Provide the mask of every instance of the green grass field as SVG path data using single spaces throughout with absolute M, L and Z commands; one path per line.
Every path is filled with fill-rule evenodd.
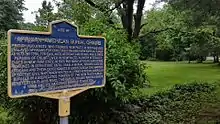
M 170 88 L 176 84 L 180 84 L 189 83 L 195 81 L 201 81 L 214 82 L 218 80 L 220 80 L 220 66 L 213 64 L 207 63 L 203 64 L 199 64 L 193 63 L 189 64 L 186 62 L 156 62 L 148 61 L 146 62 L 149 67 L 146 71 L 147 71 L 148 77 L 149 78 L 151 87 L 149 88 L 144 89 L 144 94 L 149 95 L 162 90 L 166 90 Z

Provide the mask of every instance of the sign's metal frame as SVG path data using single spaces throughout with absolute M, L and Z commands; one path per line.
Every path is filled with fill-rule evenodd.
M 28 30 L 20 30 L 12 29 L 8 31 L 8 49 L 7 47 L 8 53 L 8 64 L 7 62 L 8 70 L 8 93 L 9 97 L 14 98 L 24 97 L 29 96 L 38 96 L 56 99 L 59 99 L 59 115 L 62 117 L 68 116 L 70 113 L 70 98 L 88 89 L 93 88 L 104 87 L 106 82 L 106 40 L 104 37 L 98 36 L 91 36 L 79 35 L 78 32 L 78 27 L 69 22 L 65 20 L 58 20 L 50 23 L 49 28 L 49 32 L 30 31 Z M 52 35 L 52 26 L 55 24 L 63 22 L 67 23 L 76 28 L 76 32 L 78 37 L 81 38 L 100 38 L 104 39 L 104 76 L 103 85 L 99 86 L 91 86 L 75 88 L 68 89 L 62 90 L 50 91 L 37 93 L 33 93 L 24 95 L 13 96 L 11 91 L 12 86 L 11 77 L 11 33 L 31 34 L 33 34 Z

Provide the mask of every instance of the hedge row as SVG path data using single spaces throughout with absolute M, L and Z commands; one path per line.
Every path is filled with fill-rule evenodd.
M 162 124 L 191 123 L 196 123 L 200 120 L 199 115 L 202 109 L 210 105 L 210 104 L 214 105 L 219 106 L 219 100 L 216 92 L 218 88 L 218 84 L 200 83 L 202 82 L 196 83 L 197 82 L 183 85 L 178 85 L 174 86 L 171 90 L 165 92 L 161 92 L 154 95 L 150 97 L 144 97 L 133 101 L 129 104 L 127 104 L 120 108 L 113 109 L 107 120 L 112 124 L 118 124 L 116 123 L 125 124 Z

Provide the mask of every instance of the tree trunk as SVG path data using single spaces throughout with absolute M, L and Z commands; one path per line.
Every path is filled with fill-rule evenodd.
M 144 7 L 145 1 L 146 0 L 138 0 L 137 11 L 136 10 L 136 15 L 134 16 L 135 26 L 133 34 L 133 38 L 137 38 L 139 35 L 141 27 L 141 21 L 143 13 L 142 12 Z
M 216 57 L 217 56 L 213 55 L 213 63 L 216 63 Z
M 215 52 L 213 56 L 214 60 L 213 62 L 215 63 L 219 63 L 219 56 L 217 52 Z
M 133 20 L 133 8 L 134 0 L 129 0 L 125 1 L 122 5 L 123 6 L 119 6 L 117 9 L 120 16 L 123 27 L 127 32 L 128 34 L 128 41 L 131 41 L 132 37 L 133 29 L 132 30 Z
M 133 8 L 134 0 L 130 0 L 126 1 L 127 3 L 126 14 L 127 20 L 127 24 L 128 24 L 126 29 L 128 34 L 128 41 L 130 41 L 130 43 L 132 39 L 132 35 L 133 31 L 132 29 L 133 21 Z
M 216 55 L 216 63 L 219 63 L 219 57 L 220 56 Z
M 203 56 L 199 56 L 197 62 L 198 63 L 202 63 L 203 61 Z
M 132 42 L 132 38 L 138 38 L 141 29 L 144 25 L 145 24 L 141 25 L 142 15 L 143 17 L 143 11 L 144 5 L 146 0 L 137 0 L 137 9 L 136 13 L 133 18 L 133 8 L 135 0 L 120 0 L 115 4 L 115 8 L 113 9 L 109 9 L 112 11 L 116 8 L 121 19 L 121 20 L 123 27 L 126 31 L 128 35 L 128 41 Z M 96 8 L 103 13 L 108 12 L 108 8 L 107 11 L 102 5 L 98 5 L 96 4 L 91 0 L 86 0 L 84 1 L 93 7 Z M 133 20 L 135 24 L 133 25 Z M 134 28 L 132 27 L 134 26 Z
M 189 50 L 188 57 L 188 63 L 190 64 L 191 63 L 191 59 L 190 52 Z

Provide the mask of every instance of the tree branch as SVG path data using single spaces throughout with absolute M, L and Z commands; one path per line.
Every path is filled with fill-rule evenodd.
M 113 11 L 114 10 L 118 8 L 125 0 L 122 0 L 120 1 L 116 3 L 115 2 L 115 6 L 113 8 L 108 10 L 107 12 Z
M 196 7 L 200 2 L 201 4 L 201 0 L 197 0 L 197 2 L 193 4 L 191 3 L 192 6 L 189 8 L 192 9 L 198 8 Z
M 103 14 L 107 17 L 107 21 L 113 28 L 117 28 L 114 26 L 114 23 L 112 19 L 110 18 L 110 14 L 107 13 L 112 9 L 108 10 L 103 8 L 103 7 L 96 4 L 91 0 L 85 0 L 85 2 L 89 4 L 91 6 L 97 9 L 102 12 L 103 12 Z M 117 7 L 120 6 L 121 2 L 122 3 L 125 1 L 123 0 L 117 4 L 119 4 Z
M 95 8 L 96 8 L 102 12 L 108 11 L 106 10 L 102 7 L 96 4 L 91 0 L 85 0 L 85 2 L 89 4 L 91 6 Z
M 126 29 L 127 25 L 127 21 L 125 17 L 126 13 L 123 7 L 122 9 L 122 6 L 119 6 L 117 9 L 119 16 L 120 16 L 123 28 Z M 123 4 L 125 3 L 121 3 Z M 124 6 L 125 5 L 123 5 L 123 6 Z
M 132 40 L 133 28 L 132 30 L 133 20 L 133 8 L 134 0 L 127 0 L 126 3 L 127 1 L 127 6 L 125 12 L 126 10 L 126 15 L 127 25 L 126 29 L 128 33 L 128 41 L 131 41 Z
M 85 0 L 86 4 L 87 3 L 91 6 L 95 8 L 96 8 L 102 12 L 107 13 L 112 11 L 120 6 L 125 0 L 122 0 L 114 4 L 116 5 L 111 9 L 104 9 L 103 7 L 96 4 L 91 0 Z
M 146 23 L 145 23 L 140 26 L 140 30 L 146 25 L 148 24 Z

